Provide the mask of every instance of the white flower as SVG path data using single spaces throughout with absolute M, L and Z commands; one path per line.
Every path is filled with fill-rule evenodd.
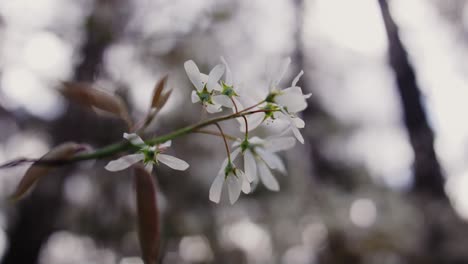
M 270 93 L 277 94 L 273 97 L 274 102 L 286 110 L 290 113 L 297 113 L 302 111 L 307 108 L 307 104 L 306 99 L 310 98 L 311 93 L 304 95 L 301 88 L 296 85 L 300 78 L 304 73 L 302 69 L 297 76 L 293 80 L 290 87 L 280 90 L 274 90 Z
M 229 66 L 223 56 L 221 60 L 224 64 L 226 68 L 225 80 L 223 84 L 223 90 L 220 96 L 224 96 L 223 100 L 226 102 L 223 106 L 230 108 L 236 113 L 236 110 L 241 111 L 245 109 L 249 106 L 251 106 L 257 103 L 244 92 L 241 92 L 237 84 L 234 84 L 233 79 L 232 73 Z M 245 116 L 247 120 L 248 128 L 249 132 L 260 125 L 263 121 L 264 116 L 260 114 L 253 114 Z M 240 125 L 241 132 L 246 132 L 245 122 L 244 118 L 236 118 Z M 253 107 L 251 111 L 260 109 L 257 107 Z M 235 105 L 231 102 L 234 101 Z
M 232 73 L 228 64 L 224 57 L 220 58 L 226 69 L 225 75 L 225 79 L 222 83 L 222 89 L 219 94 L 214 96 L 213 100 L 218 103 L 225 107 L 233 109 L 234 112 L 236 108 L 242 106 L 238 99 L 239 95 L 239 92 L 236 85 L 234 84 L 233 79 Z
M 302 69 L 292 82 L 290 87 L 283 89 L 277 88 L 291 61 L 288 57 L 281 65 L 277 71 L 273 73 L 274 78 L 269 82 L 269 92 L 265 100 L 266 104 L 260 109 L 269 110 L 262 115 L 262 121 L 269 119 L 275 120 L 276 118 L 287 122 L 297 140 L 303 144 L 304 140 L 298 128 L 305 128 L 305 123 L 302 119 L 298 117 L 298 113 L 306 109 L 307 107 L 307 100 L 312 94 L 303 94 L 302 90 L 297 84 L 300 78 L 304 73 Z
M 285 165 L 277 154 L 274 153 L 292 148 L 295 144 L 295 139 L 291 137 L 271 137 L 264 139 L 254 137 L 247 140 L 241 141 L 236 141 L 233 145 L 233 147 L 238 147 L 235 151 L 241 150 L 244 157 L 244 163 L 245 177 L 250 181 L 257 181 L 259 178 L 268 190 L 279 191 L 279 186 L 278 182 L 269 169 L 275 169 L 284 174 L 286 173 Z
M 216 65 L 210 72 L 209 75 L 204 74 L 200 72 L 196 64 L 191 60 L 184 62 L 184 67 L 188 77 L 194 86 L 195 86 L 196 90 L 192 91 L 191 98 L 192 103 L 201 102 L 206 109 L 210 113 L 215 113 L 221 111 L 221 107 L 224 105 L 225 101 L 217 95 L 214 94 L 215 91 L 222 92 L 223 88 L 219 83 L 219 81 L 223 75 L 226 67 L 221 64 Z
M 110 161 L 104 168 L 110 171 L 118 171 L 123 170 L 138 162 L 142 161 L 145 165 L 145 167 L 150 173 L 152 170 L 153 164 L 157 164 L 160 162 L 175 170 L 185 170 L 189 167 L 188 163 L 182 160 L 177 158 L 170 155 L 162 154 L 162 152 L 172 145 L 170 140 L 156 146 L 151 146 L 146 144 L 138 135 L 134 134 L 130 134 L 124 133 L 123 137 L 131 142 L 131 144 L 135 146 L 141 148 L 134 154 L 130 154 L 122 157 L 116 160 Z
M 286 71 L 290 63 L 290 58 L 287 58 L 283 63 L 275 80 L 270 83 L 270 93 L 267 97 L 266 101 L 269 102 L 274 103 L 280 107 L 280 112 L 277 113 L 276 117 L 283 120 L 287 121 L 297 140 L 303 144 L 304 140 L 298 128 L 304 128 L 305 123 L 297 114 L 307 108 L 307 100 L 311 95 L 310 93 L 304 95 L 301 88 L 297 86 L 297 84 L 300 78 L 304 73 L 302 69 L 292 82 L 290 87 L 283 89 L 278 89 L 279 82 Z
M 233 162 L 240 152 L 240 148 L 231 153 L 231 162 L 226 158 L 223 162 L 221 168 L 218 173 L 210 188 L 209 193 L 209 198 L 212 202 L 219 203 L 221 196 L 223 188 L 225 185 L 227 186 L 230 203 L 233 204 L 237 201 L 240 195 L 241 191 L 247 194 L 251 190 L 249 181 L 245 177 L 244 172 L 234 166 Z
M 240 92 L 236 85 L 233 84 L 233 79 L 231 71 L 225 59 L 221 56 L 221 61 L 225 64 L 226 68 L 226 76 L 225 81 L 223 87 L 223 93 L 227 99 L 231 99 L 235 102 L 235 106 L 231 104 L 232 112 L 241 111 L 248 108 L 244 106 L 253 106 L 256 102 L 251 98 L 244 93 Z M 261 112 L 260 114 L 254 114 L 245 116 L 249 132 L 257 127 L 263 122 L 264 116 Z M 240 123 L 240 131 L 245 133 L 246 129 L 245 118 L 240 117 L 235 119 Z M 250 111 L 259 110 L 259 107 L 254 107 Z
M 289 123 L 287 130 L 291 129 L 296 139 L 302 144 L 304 144 L 304 139 L 302 135 L 299 130 L 300 127 L 301 129 L 305 127 L 305 122 L 300 118 L 296 115 L 288 112 L 283 108 L 282 109 L 281 107 L 280 112 L 276 112 L 276 118 L 283 120 Z

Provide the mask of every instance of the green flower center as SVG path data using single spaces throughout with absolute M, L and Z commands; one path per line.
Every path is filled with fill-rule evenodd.
M 248 149 L 251 147 L 249 142 L 247 139 L 243 141 L 240 145 L 242 152 L 243 153 Z
M 228 164 L 226 165 L 224 173 L 225 173 L 225 179 L 227 179 L 231 174 L 231 173 L 236 177 L 238 177 L 237 172 L 238 169 L 231 163 L 233 162 L 228 162 Z
M 275 103 L 275 100 L 276 96 L 280 95 L 280 91 L 274 90 L 273 91 L 269 93 L 267 97 L 265 99 L 266 102 L 269 103 Z
M 241 143 L 240 147 L 242 152 L 243 153 L 248 150 L 252 153 L 255 157 L 258 156 L 257 151 L 256 153 L 256 149 L 257 147 L 261 147 L 264 145 L 259 143 L 255 144 L 251 143 L 247 140 L 245 140 Z
M 233 86 L 229 86 L 223 82 L 222 84 L 223 88 L 223 91 L 220 93 L 229 97 L 236 96 L 238 96 L 238 94 L 234 91 Z
M 267 118 L 275 119 L 274 116 L 274 112 L 278 111 L 281 109 L 275 104 L 271 103 L 267 103 L 263 109 L 264 111 L 265 109 L 265 116 L 264 120 L 269 119 Z
M 143 154 L 144 156 L 143 162 L 146 164 L 149 163 L 157 163 L 156 156 L 162 151 L 157 150 L 153 150 L 151 147 L 147 146 L 138 151 L 138 152 Z
M 209 92 L 206 87 L 201 91 L 198 91 L 196 92 L 202 103 L 212 103 L 211 96 L 212 96 L 212 92 Z

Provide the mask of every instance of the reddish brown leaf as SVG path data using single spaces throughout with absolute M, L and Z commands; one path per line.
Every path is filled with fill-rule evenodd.
M 151 108 L 157 108 L 159 102 L 163 91 L 165 87 L 168 77 L 166 74 L 156 85 L 153 91 L 153 95 L 151 104 Z
M 41 164 L 40 165 L 41 161 L 54 160 L 65 160 L 69 159 L 75 155 L 79 151 L 83 149 L 83 146 L 72 142 L 68 142 L 57 146 L 51 150 L 43 156 L 28 169 L 16 188 L 15 192 L 11 195 L 10 199 L 17 200 L 23 197 L 26 192 L 42 177 L 49 173 L 54 167 L 50 165 Z
M 154 89 L 151 103 L 150 108 L 144 120 L 139 124 L 135 125 L 132 131 L 140 131 L 146 129 L 154 119 L 158 113 L 161 108 L 165 105 L 173 90 L 164 91 L 167 81 L 168 77 L 166 74 L 156 85 Z
M 168 99 L 172 93 L 173 90 L 172 89 L 168 91 L 161 96 L 161 98 L 156 105 L 156 108 L 160 109 L 163 108 L 166 103 Z
M 126 106 L 122 99 L 116 95 L 113 95 L 103 91 L 93 88 L 92 88 L 91 84 L 85 83 L 81 83 L 63 82 L 63 86 L 61 92 L 65 97 L 78 103 L 91 108 L 94 107 L 101 110 L 114 114 L 122 119 L 131 127 L 132 123 Z
M 141 166 L 136 166 L 135 169 L 134 177 L 136 192 L 136 197 L 138 216 L 138 231 L 143 260 L 145 264 L 155 264 L 158 258 L 159 243 L 160 239 L 159 226 L 159 214 L 157 206 L 156 185 L 152 175 Z

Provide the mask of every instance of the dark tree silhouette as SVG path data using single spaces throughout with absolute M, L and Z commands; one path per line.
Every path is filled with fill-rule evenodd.
M 401 41 L 398 28 L 391 15 L 388 4 L 386 0 L 379 0 L 379 4 L 385 26 L 388 39 L 388 53 L 391 66 L 394 72 L 401 101 L 403 110 L 404 121 L 414 153 L 415 160 L 413 165 L 414 167 L 414 183 L 413 190 L 433 195 L 442 198 L 446 197 L 444 190 L 444 178 L 433 147 L 434 141 L 434 134 L 428 123 L 427 117 L 421 101 L 421 93 L 417 83 L 416 73 L 409 61 L 407 52 Z

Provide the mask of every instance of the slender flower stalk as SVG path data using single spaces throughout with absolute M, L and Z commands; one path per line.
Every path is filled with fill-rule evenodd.
M 231 161 L 231 157 L 229 147 L 225 136 L 223 131 L 221 127 L 218 123 L 215 123 L 215 124 L 222 136 L 224 143 L 227 154 L 229 164 Z
M 31 163 L 33 162 L 43 166 L 61 166 L 82 161 L 98 159 L 103 159 L 125 151 L 138 150 L 138 148 L 133 145 L 128 141 L 123 141 L 121 142 L 112 144 L 93 151 L 88 150 L 69 159 L 50 159 L 46 160 L 23 158 L 12 160 L 0 165 L 0 169 L 14 167 L 26 163 Z M 253 108 L 242 110 L 236 113 L 214 118 L 192 125 L 184 127 L 167 134 L 149 139 L 145 143 L 149 145 L 161 144 L 169 140 L 173 140 L 191 133 L 199 133 L 200 129 L 218 122 L 221 122 L 240 117 L 245 115 L 246 116 L 263 112 L 264 110 L 247 111 Z M 236 137 L 225 135 L 227 139 L 234 140 Z M 206 132 L 200 132 L 205 134 Z
M 248 121 L 246 117 L 247 116 L 242 116 L 243 121 L 244 119 L 245 129 L 245 139 L 248 139 L 248 131 L 249 133 Z M 232 97 L 231 99 L 234 106 L 235 112 L 235 113 L 239 113 L 237 105 L 234 99 Z
M 253 114 L 264 112 L 266 110 L 260 110 L 248 111 L 242 110 L 238 113 L 230 114 L 215 118 L 209 119 L 205 121 L 198 123 L 194 125 L 187 126 L 164 135 L 156 137 L 150 139 L 145 141 L 146 144 L 151 145 L 164 143 L 166 141 L 175 139 L 188 134 L 193 133 L 202 128 L 213 124 L 219 122 L 237 118 L 245 115 L 247 116 Z M 121 142 L 113 144 L 94 151 L 90 153 L 86 153 L 78 155 L 71 159 L 63 161 L 63 164 L 72 162 L 105 158 L 111 156 L 120 152 L 127 151 L 135 148 L 130 142 L 126 141 Z
M 210 135 L 222 137 L 223 135 L 220 133 L 215 131 L 203 130 L 199 129 L 201 130 L 194 131 L 193 133 L 197 133 Z M 233 141 L 237 140 L 237 138 L 231 135 L 224 133 L 224 137 L 229 140 Z

